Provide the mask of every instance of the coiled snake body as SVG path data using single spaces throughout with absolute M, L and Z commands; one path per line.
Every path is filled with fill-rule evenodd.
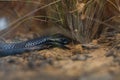
M 65 48 L 66 49 L 67 48 L 68 50 L 68 47 L 64 46 L 70 42 L 70 39 L 63 35 L 59 34 L 55 34 L 55 35 L 46 36 L 30 40 L 21 42 L 13 43 L 0 43 L 0 55 L 1 57 L 6 56 L 18 54 L 20 54 L 24 52 L 32 51 L 36 50 L 40 50 L 52 47 L 56 47 Z

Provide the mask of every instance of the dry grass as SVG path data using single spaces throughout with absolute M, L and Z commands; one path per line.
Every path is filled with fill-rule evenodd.
M 15 11 L 16 16 L 17 14 L 17 19 L 10 23 L 9 26 L 13 26 L 12 28 L 8 28 L 5 33 L 0 36 L 4 36 L 12 31 L 16 28 L 23 23 L 25 23 L 30 20 L 36 21 L 36 20 L 45 22 L 44 21 L 56 26 L 56 27 L 60 27 L 60 29 L 62 29 L 67 33 L 73 37 L 71 38 L 73 38 L 81 43 L 88 43 L 95 39 L 99 38 L 100 35 L 103 30 L 107 27 L 112 27 L 118 30 L 119 30 L 120 26 L 120 14 L 119 16 L 120 10 L 120 0 L 80 0 L 82 1 L 76 0 L 38 0 L 31 0 L 25 1 L 23 0 L 19 1 L 9 0 L 10 3 L 13 9 L 15 10 L 14 6 L 15 6 L 19 9 L 23 9 L 21 10 Z M 45 9 L 47 14 L 48 15 L 43 15 L 39 14 L 35 15 L 33 15 L 41 10 L 41 9 Z M 24 7 L 32 8 L 33 6 L 34 4 L 34 9 L 30 9 L 32 10 L 27 12 Z M 112 25 L 116 24 L 116 26 L 115 27 Z M 26 14 L 22 14 L 23 11 Z
M 119 8 L 119 4 L 115 4 L 115 2 L 113 2 L 109 0 L 108 1 L 106 0 L 91 0 L 87 1 L 85 0 L 81 1 L 77 0 L 61 0 L 61 2 L 57 3 L 49 8 L 50 12 L 49 10 L 49 15 L 57 19 L 60 22 L 56 22 L 56 24 L 70 31 L 73 37 L 74 38 L 81 43 L 88 43 L 94 39 L 98 38 L 100 35 L 103 29 L 105 29 L 105 27 L 103 27 L 103 25 L 109 27 L 114 27 L 108 23 L 104 22 L 107 21 L 108 20 L 112 17 L 111 16 L 106 16 L 107 15 L 103 14 L 107 12 L 107 7 L 109 7 L 109 8 L 113 6 L 118 10 Z M 119 0 L 116 0 L 116 3 L 120 3 L 119 2 Z M 108 5 L 109 3 L 113 5 L 109 6 Z M 106 20 L 106 17 L 109 19 Z M 55 0 L 50 0 L 53 1 Z M 115 16 L 114 14 L 113 16 Z

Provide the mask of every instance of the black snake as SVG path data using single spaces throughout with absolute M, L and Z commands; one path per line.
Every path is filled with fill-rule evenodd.
M 67 49 L 69 48 L 64 45 L 68 44 L 71 40 L 69 38 L 61 34 L 56 34 L 52 35 L 46 36 L 41 37 L 26 41 L 19 42 L 13 43 L 0 43 L 0 55 L 1 57 L 6 56 L 20 54 L 24 52 L 32 51 L 36 50 L 40 50 L 52 47 L 58 47 L 66 49 L 67 47 Z

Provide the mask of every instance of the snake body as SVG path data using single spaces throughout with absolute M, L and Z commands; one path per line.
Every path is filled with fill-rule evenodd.
M 70 41 L 71 40 L 67 37 L 61 34 L 55 34 L 53 35 L 45 36 L 41 37 L 26 41 L 19 42 L 13 43 L 0 43 L 0 55 L 1 57 L 6 56 L 14 55 L 19 54 L 30 51 L 39 50 L 46 49 L 47 48 L 54 47 L 69 48 L 64 45 L 68 44 Z

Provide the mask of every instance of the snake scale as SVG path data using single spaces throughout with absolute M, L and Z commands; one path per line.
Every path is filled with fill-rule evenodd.
M 54 47 L 59 47 L 64 49 L 68 49 L 68 47 L 64 46 L 67 44 L 71 41 L 70 38 L 67 37 L 61 34 L 55 34 L 53 35 L 45 36 L 33 39 L 26 41 L 11 43 L 2 43 L 1 41 L 0 46 L 0 57 L 9 56 L 11 55 L 22 54 L 22 53 L 36 50 L 40 50 L 49 48 Z

